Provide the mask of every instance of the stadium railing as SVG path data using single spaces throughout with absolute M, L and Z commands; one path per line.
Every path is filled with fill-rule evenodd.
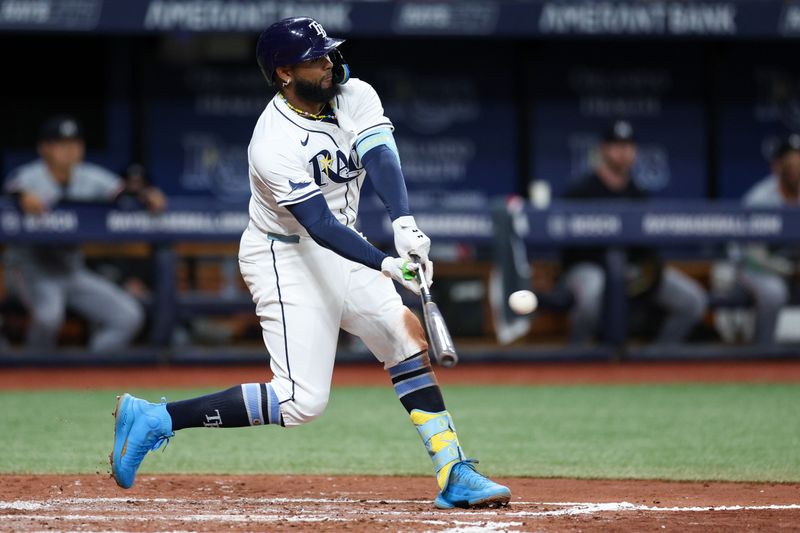
M 554 202 L 548 209 L 535 209 L 527 205 L 515 226 L 530 255 L 570 246 L 601 246 L 605 247 L 609 271 L 607 325 L 612 345 L 624 346 L 627 332 L 627 316 L 623 285 L 624 248 L 630 245 L 645 245 L 668 249 L 674 248 L 703 250 L 716 249 L 720 251 L 731 241 L 755 241 L 779 244 L 800 243 L 800 209 L 747 210 L 735 203 L 681 202 L 659 201 L 639 204 Z M 29 243 L 146 242 L 152 245 L 155 276 L 150 307 L 152 327 L 150 340 L 153 346 L 166 346 L 178 319 L 210 313 L 253 311 L 249 294 L 239 292 L 223 295 L 178 290 L 175 273 L 178 261 L 175 244 L 189 242 L 237 242 L 249 219 L 246 207 L 193 198 L 171 198 L 169 211 L 159 215 L 117 209 L 113 206 L 90 204 L 64 204 L 40 217 L 25 216 L 9 201 L 0 201 L 0 244 Z M 422 211 L 416 214 L 417 221 L 435 243 L 464 243 L 477 247 L 492 247 L 494 240 L 491 210 L 488 204 L 484 209 Z M 358 227 L 369 240 L 389 250 L 392 242 L 391 224 L 380 209 L 365 206 L 361 210 Z M 715 306 L 742 306 L 750 303 L 745 296 L 714 295 L 711 302 Z M 555 295 L 553 306 L 565 306 L 569 303 Z

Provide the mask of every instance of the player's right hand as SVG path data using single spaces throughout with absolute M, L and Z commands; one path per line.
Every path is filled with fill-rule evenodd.
M 419 268 L 419 264 L 397 257 L 386 257 L 381 264 L 381 270 L 383 274 L 397 282 L 407 289 L 418 295 L 420 294 L 420 288 L 419 279 L 415 273 Z
M 47 207 L 41 198 L 35 194 L 28 192 L 23 192 L 20 197 L 19 200 L 20 207 L 24 213 L 34 215 L 40 215 L 47 211 Z
M 395 247 L 400 257 L 409 260 L 420 263 L 423 267 L 423 271 L 429 286 L 433 283 L 433 264 L 429 258 L 429 254 L 431 246 L 431 242 L 429 237 L 417 227 L 415 220 L 413 216 L 402 216 L 393 221 L 392 225 L 394 232 Z

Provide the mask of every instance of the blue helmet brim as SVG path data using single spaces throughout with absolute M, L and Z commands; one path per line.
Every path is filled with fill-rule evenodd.
M 324 41 L 322 45 L 311 48 L 303 55 L 300 62 L 314 60 L 324 56 L 328 54 L 339 47 L 346 40 L 342 39 L 332 38 L 328 37 Z

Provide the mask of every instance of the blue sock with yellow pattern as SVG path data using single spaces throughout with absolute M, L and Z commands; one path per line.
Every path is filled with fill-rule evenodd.
M 396 392 L 401 402 L 408 412 L 433 462 L 439 487 L 444 490 L 448 483 L 450 472 L 455 464 L 466 459 L 460 446 L 452 418 L 445 408 L 443 397 L 429 360 L 427 351 L 423 351 L 388 369 Z

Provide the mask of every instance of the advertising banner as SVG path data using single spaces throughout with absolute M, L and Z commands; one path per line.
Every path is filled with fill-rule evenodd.
M 146 147 L 151 177 L 168 195 L 211 197 L 226 203 L 245 203 L 250 195 L 248 174 L 247 149 L 256 121 L 270 98 L 263 76 L 253 61 L 252 65 L 196 66 L 185 68 L 164 65 L 152 67 L 153 71 L 147 75 Z
M 764 44 L 756 48 L 739 45 L 726 46 L 718 88 L 717 101 L 719 105 L 719 193 L 722 198 L 740 199 L 752 185 L 770 174 L 770 157 L 780 138 L 791 132 L 800 132 L 800 69 L 797 65 L 795 49 L 775 44 Z
M 530 119 L 532 160 L 530 181 L 542 180 L 550 184 L 553 196 L 557 197 L 592 170 L 597 158 L 597 146 L 604 130 L 616 119 L 625 119 L 632 125 L 639 150 L 632 177 L 639 187 L 656 197 L 701 198 L 706 195 L 706 120 L 703 102 L 703 57 L 699 48 L 689 45 L 672 46 L 667 49 L 656 45 L 596 44 L 548 44 L 537 49 L 531 64 L 527 90 L 532 100 Z
M 0 0 L 0 30 L 135 33 L 176 32 L 250 32 L 257 31 L 280 19 L 293 16 L 311 16 L 319 21 L 331 32 L 362 36 L 462 36 L 466 35 L 543 37 L 586 36 L 681 38 L 796 37 L 800 31 L 800 6 L 796 0 L 605 0 L 601 1 L 583 0 L 429 0 L 383 1 L 345 0 L 339 1 L 305 0 Z
M 373 85 L 381 98 L 386 115 L 393 122 L 403 170 L 413 207 L 441 206 L 454 208 L 484 206 L 487 198 L 514 192 L 518 182 L 516 141 L 517 130 L 511 62 L 512 50 L 510 45 L 494 44 L 490 47 L 471 42 L 438 42 L 434 51 L 429 44 L 404 41 L 382 46 L 384 61 L 345 52 L 355 74 Z M 421 55 L 434 56 L 441 60 L 415 61 Z M 484 70 L 491 64 L 491 73 Z

